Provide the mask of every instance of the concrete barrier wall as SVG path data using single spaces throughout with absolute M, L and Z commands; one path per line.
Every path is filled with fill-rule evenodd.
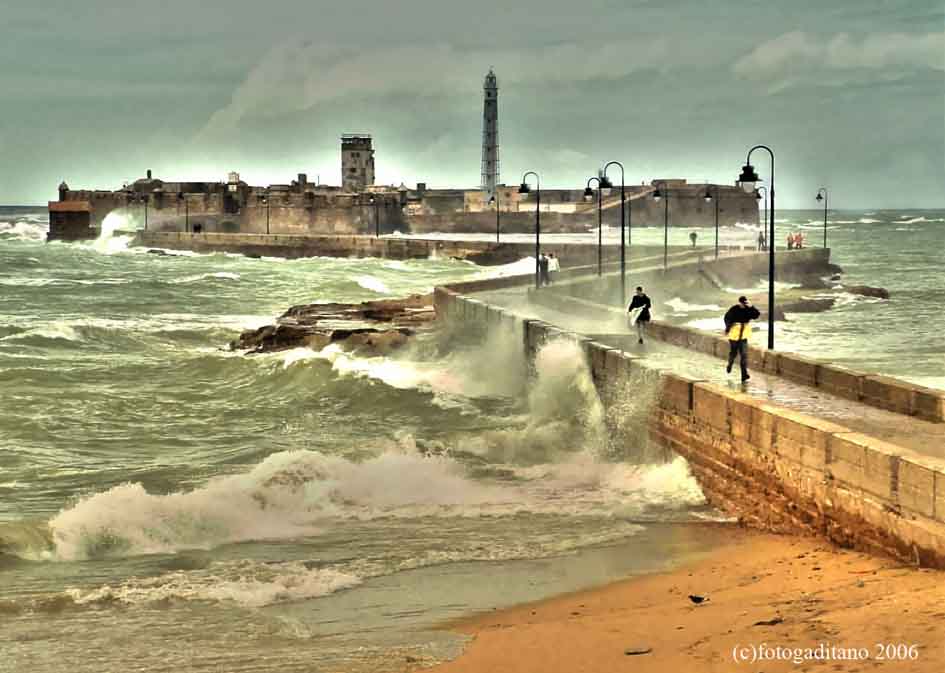
M 172 249 L 296 258 L 319 256 L 344 257 L 378 257 L 400 259 L 428 258 L 437 256 L 446 257 L 470 258 L 480 264 L 503 264 L 534 255 L 534 243 L 453 240 L 388 237 L 377 238 L 369 235 L 353 235 L 342 233 L 334 235 L 283 234 L 206 232 L 197 234 L 173 231 L 138 231 L 133 232 L 135 245 Z M 542 251 L 554 253 L 565 267 L 593 266 L 596 271 L 598 246 L 572 243 L 548 243 L 541 245 Z M 615 268 L 619 250 L 612 244 L 601 249 L 604 268 Z
M 664 446 L 686 457 L 708 500 L 718 509 L 736 516 L 747 525 L 783 532 L 805 532 L 824 536 L 841 545 L 883 553 L 910 563 L 945 568 L 945 463 L 852 431 L 848 428 L 697 380 L 655 369 L 643 359 L 540 320 L 527 320 L 457 292 L 456 286 L 444 286 L 434 291 L 438 319 L 504 325 L 513 330 L 519 321 L 525 354 L 532 355 L 549 339 L 568 338 L 581 345 L 594 380 L 605 402 L 630 378 L 649 377 L 658 388 L 657 402 L 650 419 L 651 435 Z M 714 344 L 725 339 L 669 329 L 666 337 L 687 342 L 709 339 Z M 817 380 L 821 365 L 815 362 L 813 370 L 797 365 L 803 376 Z M 779 355 L 768 359 L 768 367 L 778 367 Z
M 686 457 L 712 504 L 749 524 L 771 530 L 804 531 L 823 535 L 840 545 L 878 551 L 911 563 L 945 568 L 945 496 L 938 489 L 945 485 L 945 463 L 856 432 L 842 426 L 702 382 L 666 373 L 652 429 L 665 444 Z
M 749 346 L 748 360 L 751 368 L 788 379 L 809 386 L 821 388 L 832 394 L 880 408 L 934 422 L 945 422 L 945 392 L 925 387 L 894 378 L 864 373 L 792 353 L 772 351 L 756 344 Z M 720 329 L 718 333 L 656 321 L 650 323 L 648 333 L 653 339 L 723 358 L 727 357 L 729 348 L 728 341 L 722 334 L 720 317 Z M 556 292 L 537 292 L 530 295 L 531 300 L 559 311 L 580 312 L 610 310 L 615 308 L 595 303 L 590 300 L 560 294 Z

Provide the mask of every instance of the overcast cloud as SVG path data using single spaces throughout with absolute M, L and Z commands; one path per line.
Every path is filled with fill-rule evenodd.
M 837 207 L 945 207 L 945 12 L 941 3 L 921 0 L 797 0 L 789 3 L 602 0 L 575 2 L 524 0 L 511 6 L 499 1 L 400 0 L 396 2 L 293 0 L 215 2 L 87 0 L 83 2 L 0 0 L 0 110 L 0 203 L 40 203 L 55 196 L 55 187 L 63 178 L 73 187 L 115 188 L 152 168 L 160 177 L 217 180 L 237 169 L 252 183 L 289 182 L 298 171 L 339 183 L 338 135 L 363 130 L 374 134 L 380 181 L 475 186 L 479 180 L 482 78 L 491 65 L 499 76 L 501 180 L 514 184 L 525 170 L 539 170 L 544 185 L 577 187 L 606 160 L 623 160 L 629 183 L 670 176 L 732 183 L 750 146 L 762 141 L 776 149 L 779 202 L 786 207 L 810 207 L 818 187 L 827 184 Z

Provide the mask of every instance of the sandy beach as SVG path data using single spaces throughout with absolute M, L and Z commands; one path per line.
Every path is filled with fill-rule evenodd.
M 428 670 L 438 673 L 564 673 L 630 671 L 635 673 L 678 671 L 706 673 L 744 670 L 752 673 L 788 671 L 884 671 L 937 672 L 945 667 L 945 591 L 942 572 L 906 567 L 896 562 L 836 548 L 817 539 L 786 537 L 733 529 L 729 541 L 706 559 L 671 572 L 632 578 L 603 587 L 473 617 L 445 627 L 473 637 L 461 658 Z M 689 595 L 706 598 L 697 606 Z

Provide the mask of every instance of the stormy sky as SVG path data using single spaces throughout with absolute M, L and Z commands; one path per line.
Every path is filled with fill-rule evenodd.
M 160 178 L 218 180 L 235 169 L 250 183 L 288 182 L 300 171 L 334 185 L 340 182 L 338 138 L 344 131 L 374 134 L 379 182 L 473 187 L 479 183 L 483 75 L 493 65 L 499 78 L 501 181 L 515 184 L 526 169 L 541 172 L 544 186 L 578 187 L 606 160 L 624 161 L 629 184 L 668 176 L 732 184 L 751 145 L 764 142 L 775 149 L 779 206 L 811 208 L 818 186 L 827 185 L 837 208 L 945 207 L 945 8 L 940 0 L 829 0 L 755 1 L 541 0 L 457 2 L 453 0 L 272 0 L 268 1 L 0 0 L 0 203 L 44 203 L 63 178 L 73 187 L 117 188 L 152 168 Z M 758 171 L 768 180 L 767 158 L 756 152 Z

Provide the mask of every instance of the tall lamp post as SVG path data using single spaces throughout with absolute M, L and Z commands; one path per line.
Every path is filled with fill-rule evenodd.
M 372 195 L 368 202 L 374 206 L 375 222 L 375 238 L 379 238 L 379 205 L 375 197 Z
M 186 196 L 183 192 L 178 192 L 178 202 L 183 201 L 185 208 L 185 233 L 189 233 L 189 201 Z
M 268 190 L 266 190 L 261 198 L 261 202 L 266 205 L 266 234 L 269 235 L 270 233 L 270 195 Z
M 768 349 L 774 350 L 774 328 L 775 294 L 774 282 L 775 274 L 775 156 L 772 150 L 764 145 L 756 145 L 750 149 L 738 180 L 744 190 L 748 193 L 752 193 L 756 185 L 760 180 L 751 163 L 751 155 L 755 150 L 762 149 L 768 152 L 770 159 L 770 186 L 767 191 L 770 204 L 768 209 L 769 227 L 769 280 L 768 303 Z
M 653 198 L 658 202 L 663 199 L 664 205 L 664 271 L 666 271 L 668 267 L 668 214 L 669 190 L 665 188 L 661 188 L 657 187 L 653 193 Z
M 767 187 L 761 186 L 755 189 L 755 198 L 762 201 L 762 211 L 763 217 L 759 223 L 763 228 L 766 247 L 768 243 L 767 238 Z
M 823 201 L 824 209 L 824 220 L 823 243 L 823 247 L 827 248 L 827 222 L 828 200 L 828 191 L 824 186 L 818 190 L 816 198 L 817 201 Z
M 494 194 L 490 197 L 489 204 L 492 205 L 494 204 L 496 211 L 496 243 L 499 243 L 500 229 L 500 210 L 498 196 L 498 187 L 497 185 Z
M 602 198 L 601 179 L 597 177 L 592 177 L 588 179 L 586 188 L 584 191 L 584 199 L 588 201 L 593 198 L 593 191 L 590 186 L 592 180 L 597 182 L 598 204 L 598 276 L 602 276 Z
M 626 221 L 629 229 L 629 223 L 625 215 L 625 206 L 626 202 L 625 189 L 625 176 L 623 164 L 618 161 L 610 161 L 604 167 L 600 180 L 600 187 L 603 189 L 611 189 L 613 186 L 606 173 L 610 166 L 615 165 L 619 166 L 621 173 L 621 211 L 620 234 L 620 260 L 621 282 L 621 304 L 624 305 L 626 301 L 626 277 L 625 238 L 624 227 Z
M 540 179 L 538 174 L 533 171 L 528 171 L 523 175 L 521 184 L 518 193 L 521 194 L 529 194 L 531 189 L 527 182 L 528 175 L 534 176 L 536 183 L 536 229 L 535 248 L 536 288 L 540 287 L 540 266 L 539 262 L 540 254 Z
M 715 259 L 717 260 L 719 256 L 719 214 L 720 198 L 718 185 L 715 185 L 714 194 L 711 192 L 710 186 L 707 182 L 704 198 L 705 202 L 710 202 L 714 200 L 715 204 Z

